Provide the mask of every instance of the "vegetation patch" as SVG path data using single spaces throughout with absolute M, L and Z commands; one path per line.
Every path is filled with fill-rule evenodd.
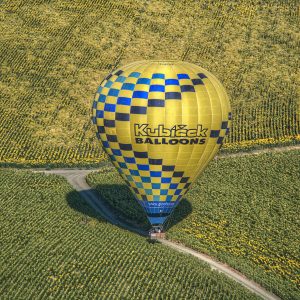
M 195 183 L 189 192 L 180 203 L 167 223 L 167 237 L 171 239 L 182 243 L 194 249 L 216 257 L 220 260 L 227 263 L 261 284 L 284 299 L 296 299 L 300 297 L 298 272 L 300 267 L 298 248 L 299 230 L 299 219 L 300 171 L 299 166 L 300 150 L 281 153 L 274 153 L 236 158 L 224 158 L 212 161 L 208 167 Z M 139 226 L 144 226 L 148 224 L 144 213 L 114 169 L 110 169 L 99 173 L 93 173 L 88 176 L 88 183 L 97 188 L 102 197 L 119 210 L 120 214 L 124 214 Z
M 90 120 L 90 112 L 94 94 L 103 78 L 115 68 L 136 60 L 163 59 L 185 60 L 200 65 L 215 74 L 225 86 L 231 99 L 233 116 L 233 127 L 224 148 L 237 150 L 258 145 L 299 142 L 299 94 L 297 90 L 297 68 L 298 0 L 255 1 L 155 0 L 97 0 L 93 1 L 81 0 L 68 1 L 64 0 L 17 0 L 1 2 L 0 17 L 0 59 L 1 65 L 0 88 L 0 162 L 4 164 L 27 164 L 44 166 L 48 164 L 64 165 L 93 164 L 105 159 Z
M 112 225 L 101 219 L 71 187 L 64 179 L 58 176 L 33 173 L 25 171 L 0 170 L 0 200 L 1 210 L 0 214 L 1 230 L 0 279 L 1 277 L 0 293 L 2 299 L 147 299 L 258 299 L 238 284 L 217 272 L 211 270 L 209 266 L 201 263 L 196 259 L 176 252 L 158 243 L 151 244 L 146 239 Z

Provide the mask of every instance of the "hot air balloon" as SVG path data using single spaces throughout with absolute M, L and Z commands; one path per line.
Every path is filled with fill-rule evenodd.
M 229 100 L 225 90 L 219 81 L 208 71 L 196 65 L 187 62 L 177 61 L 138 61 L 130 64 L 114 71 L 103 80 L 96 93 L 92 109 L 92 119 L 97 129 L 97 135 L 100 140 L 105 151 L 132 192 L 139 204 L 143 207 L 152 226 L 161 229 L 165 221 L 191 186 L 194 181 L 216 154 L 223 143 L 225 137 L 229 132 L 231 120 L 231 112 Z

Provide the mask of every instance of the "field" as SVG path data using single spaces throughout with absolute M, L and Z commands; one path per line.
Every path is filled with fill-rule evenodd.
M 0 199 L 1 211 L 0 218 L 1 224 L 0 293 L 2 299 L 146 299 L 258 299 L 240 286 L 197 260 L 171 250 L 157 243 L 149 243 L 146 239 L 108 224 L 96 215 L 64 179 L 56 176 L 48 176 L 24 171 L 0 170 Z
M 149 59 L 180 59 L 198 64 L 214 73 L 224 84 L 231 98 L 233 110 L 233 128 L 224 149 L 234 150 L 260 144 L 282 144 L 299 142 L 299 94 L 297 90 L 297 37 L 298 27 L 297 18 L 298 2 L 294 0 L 265 2 L 257 1 L 225 1 L 126 0 L 122 1 L 102 0 L 76 0 L 71 2 L 64 0 L 13 0 L 0 2 L 0 61 L 1 65 L 0 82 L 0 164 L 37 165 L 92 165 L 105 158 L 90 123 L 90 108 L 96 89 L 103 77 L 116 67 L 136 60 Z
M 111 225 L 99 217 L 63 178 L 3 167 L 94 167 L 107 158 L 100 146 L 91 123 L 91 106 L 97 87 L 105 76 L 116 68 L 138 60 L 171 59 L 188 61 L 201 66 L 215 74 L 224 85 L 231 99 L 233 118 L 231 131 L 221 151 L 234 152 L 261 147 L 280 146 L 300 143 L 299 55 L 299 3 L 295 0 L 250 1 L 244 0 L 72 0 L 0 0 L 0 193 L 1 250 L 0 263 L 0 299 L 75 299 L 79 298 L 96 299 L 148 299 L 152 298 L 177 299 L 257 299 L 239 285 L 195 259 L 173 251 L 158 243 L 151 243 L 144 238 Z M 206 253 L 235 268 L 284 299 L 300 299 L 299 254 L 297 241 L 299 230 L 299 200 L 300 188 L 299 151 L 214 160 L 182 201 L 168 222 L 167 237 L 196 250 Z M 116 212 L 129 221 L 145 229 L 149 228 L 146 216 L 114 169 L 106 166 L 99 172 L 90 174 L 87 179 Z
M 299 273 L 300 264 L 298 248 L 299 220 L 300 170 L 299 165 L 300 151 L 291 151 L 284 153 L 277 153 L 235 158 L 225 158 L 213 161 L 200 177 L 175 211 L 168 225 L 167 237 L 171 239 L 182 243 L 194 249 L 211 255 L 241 271 L 245 275 L 257 281 L 283 299 L 299 299 Z M 91 173 L 88 178 L 88 182 L 96 188 L 104 199 L 128 219 L 143 227 L 149 226 L 142 211 L 115 170 L 107 168 L 100 173 Z

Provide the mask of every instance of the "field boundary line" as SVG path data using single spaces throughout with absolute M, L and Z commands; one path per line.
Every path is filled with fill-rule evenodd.
M 284 146 L 280 146 L 267 148 L 255 149 L 247 151 L 242 151 L 234 153 L 222 153 L 216 156 L 215 159 L 231 158 L 248 156 L 252 156 L 259 155 L 267 153 L 277 153 L 291 151 L 296 150 L 300 150 L 300 144 L 295 144 L 297 145 Z
M 226 158 L 230 158 L 250 156 L 254 156 L 269 153 L 279 153 L 297 150 L 300 150 L 300 144 L 296 144 L 296 145 L 285 146 L 281 146 L 269 148 L 264 148 L 246 151 L 241 151 L 233 153 L 221 153 L 215 156 L 214 160 L 216 160 Z M 111 162 L 107 159 L 108 160 L 103 160 L 99 162 L 97 167 L 72 166 L 68 167 L 50 167 L 51 170 L 82 170 L 99 171 L 104 167 L 111 167 L 113 166 Z M 34 166 L 30 168 L 27 169 L 33 171 L 41 170 L 49 170 L 45 167 Z M 24 168 L 16 166 L 10 166 L 6 167 L 6 166 L 1 167 L 3 168 L 20 169 L 24 169 Z M 25 161 L 22 165 L 26 165 Z

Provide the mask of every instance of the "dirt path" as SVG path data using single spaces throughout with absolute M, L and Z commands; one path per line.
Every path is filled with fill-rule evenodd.
M 250 291 L 259 296 L 263 299 L 276 300 L 274 299 L 280 300 L 280 298 L 272 293 L 268 291 L 258 284 L 251 280 L 247 278 L 241 273 L 227 265 L 217 261 L 212 258 L 206 254 L 200 253 L 184 246 L 176 243 L 169 240 L 160 240 L 161 243 L 170 247 L 178 251 L 195 256 L 196 258 L 209 264 L 212 270 L 216 270 L 224 274 L 235 281 L 242 285 Z
M 60 175 L 66 178 L 68 182 L 72 185 L 87 202 L 90 206 L 94 208 L 102 217 L 110 222 L 110 223 L 122 228 L 136 233 L 143 236 L 147 236 L 149 233 L 138 228 L 137 228 L 123 220 L 115 213 L 111 209 L 100 196 L 97 191 L 91 188 L 87 183 L 85 179 L 87 175 L 96 170 L 61 169 L 56 169 L 54 170 L 49 170 L 37 171 L 39 172 L 43 172 L 47 174 L 53 174 Z
M 296 144 L 298 145 L 295 145 L 280 147 L 266 148 L 254 150 L 244 151 L 246 152 L 228 153 L 220 154 L 216 156 L 216 159 L 223 158 L 228 158 L 241 157 L 255 155 L 266 154 L 264 153 L 284 152 L 294 150 L 300 150 L 300 144 Z
M 106 204 L 104 200 L 100 198 L 99 194 L 88 185 L 85 178 L 86 178 L 87 174 L 95 170 L 57 169 L 51 170 L 37 171 L 42 172 L 64 176 L 73 187 L 82 195 L 89 205 L 93 207 L 100 215 L 111 223 L 124 229 L 146 236 L 148 233 L 127 223 L 114 213 Z M 273 300 L 280 300 L 280 298 L 269 292 L 261 286 L 251 280 L 247 279 L 244 275 L 224 264 L 217 261 L 205 254 L 200 253 L 188 248 L 168 240 L 160 240 L 161 243 L 178 251 L 194 256 L 200 260 L 209 264 L 211 268 L 224 274 L 239 283 L 252 292 L 264 299 Z

